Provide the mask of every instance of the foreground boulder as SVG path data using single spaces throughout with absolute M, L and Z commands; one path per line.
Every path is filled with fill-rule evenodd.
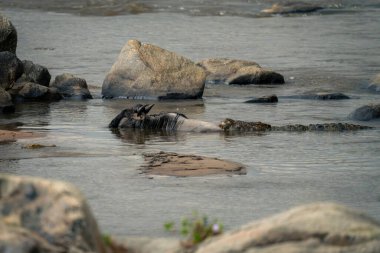
M 21 61 L 16 57 L 16 55 L 10 52 L 6 51 L 7 52 L 0 52 L 0 87 L 6 90 L 10 88 L 23 73 L 23 65 Z
M 4 113 L 12 113 L 15 111 L 15 107 L 13 103 L 12 104 L 12 99 L 10 94 L 2 88 L 0 86 L 0 114 Z
M 24 71 L 23 75 L 16 81 L 21 82 L 31 82 L 39 84 L 48 87 L 50 83 L 51 77 L 51 76 L 47 68 L 43 66 L 36 64 L 35 65 L 32 61 L 24 60 L 26 61 L 22 61 L 23 65 Z
M 56 88 L 59 94 L 60 93 L 64 98 L 83 99 L 91 99 L 93 98 L 88 88 L 86 80 L 81 78 L 75 77 L 74 75 L 65 73 L 56 77 L 54 82 L 52 83 L 51 87 Z
M 356 120 L 363 121 L 368 121 L 373 119 L 380 118 L 380 104 L 369 104 L 371 105 L 366 105 L 358 108 L 351 113 L 350 112 L 349 118 Z
M 26 177 L 22 177 L 0 174 L 0 243 L 2 252 L 44 252 L 51 253 L 68 252 L 90 252 L 105 253 L 105 246 L 103 242 L 96 222 L 85 200 L 78 189 L 66 183 Z
M 238 60 L 225 58 L 219 58 L 215 59 L 207 59 L 202 61 L 197 64 L 204 68 L 207 72 L 207 81 L 213 83 L 217 83 L 238 84 L 242 85 L 251 84 L 282 84 L 285 82 L 283 76 L 269 69 L 262 68 L 255 62 L 242 60 Z
M 138 98 L 153 99 L 192 99 L 201 98 L 203 94 L 206 76 L 205 72 L 201 67 L 197 66 L 190 60 L 174 53 L 150 44 L 143 44 L 136 40 L 130 40 L 123 48 L 118 58 L 107 75 L 103 83 L 102 90 L 102 94 L 104 98 L 114 98 L 121 97 L 134 99 Z
M 366 253 L 373 253 L 380 252 L 380 223 L 370 218 L 363 214 L 340 205 L 327 203 L 317 203 L 294 208 L 288 211 L 263 220 L 257 221 L 233 231 L 224 234 L 201 245 L 195 253 L 226 253 L 239 252 L 262 253 L 271 252 L 294 253 L 308 252 L 321 253 L 355 253 L 359 252 Z
M 299 14 L 315 12 L 319 10 L 323 9 L 323 7 L 312 3 L 300 2 L 287 2 L 283 3 L 279 3 L 273 4 L 271 8 L 262 10 L 261 12 L 267 14 Z
M 0 15 L 0 52 L 7 51 L 11 52 L 15 54 L 16 54 L 17 42 L 17 32 L 15 28 L 9 20 L 5 17 Z

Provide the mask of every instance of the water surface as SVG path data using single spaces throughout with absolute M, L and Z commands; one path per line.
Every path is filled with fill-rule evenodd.
M 1 12 L 9 17 L 18 30 L 19 40 L 17 52 L 20 59 L 27 59 L 48 67 L 53 76 L 67 72 L 86 78 L 96 99 L 85 101 L 62 101 L 50 104 L 32 103 L 18 105 L 15 115 L 1 116 L 0 123 L 23 122 L 23 129 L 45 133 L 45 137 L 0 146 L 0 171 L 14 174 L 31 175 L 68 181 L 78 186 L 86 196 L 104 232 L 122 235 L 138 235 L 163 236 L 162 224 L 168 220 L 177 220 L 195 210 L 217 217 L 229 228 L 284 210 L 292 206 L 317 201 L 334 201 L 363 210 L 380 220 L 380 129 L 338 133 L 297 133 L 275 132 L 271 133 L 219 134 L 180 133 L 164 135 L 132 131 L 122 136 L 112 133 L 106 126 L 118 112 L 137 101 L 116 100 L 106 101 L 101 99 L 100 89 L 104 78 L 124 44 L 131 38 L 154 44 L 183 55 L 195 61 L 212 57 L 227 57 L 251 60 L 284 74 L 287 84 L 280 86 L 245 86 L 207 85 L 203 100 L 187 101 L 155 101 L 153 112 L 166 111 L 179 111 L 191 118 L 217 122 L 227 117 L 250 121 L 261 121 L 275 125 L 338 122 L 358 123 L 347 118 L 348 114 L 359 106 L 379 101 L 379 95 L 363 89 L 374 75 L 380 72 L 380 10 L 370 1 L 365 1 L 366 5 L 351 4 L 337 14 L 320 14 L 290 17 L 254 18 L 241 14 L 221 17 L 216 15 L 184 15 L 180 12 L 158 11 L 137 15 L 103 16 L 82 16 L 74 14 L 20 9 L 5 9 Z M 161 150 L 217 157 L 243 163 L 247 166 L 247 176 L 222 176 L 195 178 L 151 177 L 140 174 L 139 167 L 143 161 L 141 153 Z M 325 101 L 290 99 L 285 96 L 320 91 L 343 92 L 354 99 L 337 101 Z M 281 99 L 276 105 L 247 104 L 242 103 L 249 98 L 276 93 Z M 58 147 L 32 150 L 22 148 L 29 143 L 54 144 Z M 380 128 L 380 121 L 364 122 L 364 124 Z M 261 2 L 247 1 L 259 11 Z

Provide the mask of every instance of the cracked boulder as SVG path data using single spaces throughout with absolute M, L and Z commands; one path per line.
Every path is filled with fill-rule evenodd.
M 15 176 L 0 174 L 0 243 L 2 252 L 44 252 L 48 253 L 71 252 L 81 253 L 86 252 L 90 252 L 105 253 L 105 246 L 100 235 L 97 224 L 84 198 L 78 190 L 78 189 L 66 183 L 35 178 Z
M 201 245 L 195 253 L 230 253 L 234 252 L 249 253 L 266 253 L 270 252 L 293 253 L 311 252 L 316 253 L 354 253 L 358 252 L 367 253 L 373 253 L 380 252 L 380 223 L 363 214 L 346 207 L 340 205 L 329 203 L 315 203 L 294 208 L 285 212 L 244 226 L 236 230 L 224 234 L 219 237 L 210 240 Z
M 118 58 L 105 78 L 102 88 L 102 96 L 105 98 L 110 98 L 149 99 L 194 99 L 202 97 L 204 89 L 206 76 L 205 71 L 190 60 L 184 57 L 151 44 L 145 44 L 135 40 L 129 40 L 119 54 Z

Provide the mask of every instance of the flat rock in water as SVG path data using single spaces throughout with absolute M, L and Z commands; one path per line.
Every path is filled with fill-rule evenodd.
M 246 174 L 246 170 L 244 166 L 238 163 L 222 160 L 215 158 L 210 158 L 202 156 L 192 155 L 186 155 L 174 153 L 161 152 L 155 153 L 144 154 L 146 164 L 142 166 L 142 171 L 147 174 L 154 175 L 161 175 L 182 177 L 216 175 L 219 174 L 231 175 L 235 174 L 240 175 Z
M 380 118 L 380 104 L 368 104 L 370 105 L 365 105 L 358 108 L 349 114 L 349 118 L 356 120 L 363 121 L 368 121 L 373 119 Z
M 269 96 L 265 96 L 257 98 L 255 98 L 245 101 L 245 103 L 277 103 L 278 101 L 278 97 L 275 95 L 271 95 Z

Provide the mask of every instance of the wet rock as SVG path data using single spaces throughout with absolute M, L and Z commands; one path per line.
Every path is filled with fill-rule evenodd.
M 242 85 L 249 84 L 283 84 L 284 80 L 283 76 L 271 70 L 260 67 L 256 62 L 223 58 L 219 58 L 215 59 L 207 59 L 202 61 L 197 64 L 204 68 L 207 72 L 207 81 L 213 83 L 217 83 L 238 84 Z
M 93 98 L 88 88 L 86 80 L 81 78 L 75 77 L 74 75 L 65 73 L 56 77 L 54 82 L 52 83 L 51 87 L 56 88 L 59 94 L 60 93 L 64 98 L 85 99 L 91 99 Z
M 5 17 L 0 14 L 0 52 L 7 51 L 11 52 L 16 55 L 17 41 L 17 32 L 15 28 L 11 22 Z
M 20 102 L 32 100 L 35 101 L 57 101 L 63 98 L 62 97 L 59 93 L 58 93 L 56 89 L 50 88 L 45 86 L 30 82 L 23 82 L 21 83 L 16 83 L 9 92 L 12 96 L 14 101 Z
M 329 203 L 315 203 L 294 208 L 283 213 L 249 224 L 210 240 L 201 245 L 195 252 L 198 253 L 212 253 L 253 252 L 257 253 L 272 252 L 292 253 L 299 252 L 330 253 L 336 253 L 340 252 L 351 253 L 359 252 L 366 253 L 371 253 L 380 252 L 380 223 L 363 214 L 346 207 L 340 205 Z
M 300 2 L 288 2 L 284 3 L 279 3 L 273 4 L 271 8 L 262 10 L 261 12 L 267 14 L 299 14 L 315 12 L 319 10 L 323 9 L 323 7 L 312 3 Z
M 32 61 L 24 60 L 26 61 L 22 61 L 23 65 L 24 71 L 23 75 L 16 81 L 19 82 L 31 82 L 39 84 L 48 87 L 50 83 L 51 77 L 51 76 L 47 68 L 43 66 L 36 64 L 35 65 Z
M 23 65 L 21 61 L 17 58 L 15 54 L 5 51 L 7 52 L 0 52 L 0 87 L 6 90 L 10 88 L 23 73 Z
M 284 78 L 282 75 L 271 70 L 257 67 L 253 66 L 247 66 L 249 67 L 244 67 L 240 69 L 233 75 L 229 77 L 226 81 L 229 84 L 247 85 L 248 84 L 283 84 L 285 83 Z
M 143 44 L 136 40 L 130 40 L 123 48 L 118 58 L 107 75 L 103 83 L 102 90 L 102 94 L 104 98 L 112 98 L 121 97 L 134 99 L 138 98 L 153 99 L 190 99 L 201 98 L 203 94 L 206 74 L 203 68 L 195 65 L 192 61 L 174 53 L 150 44 Z
M 245 103 L 277 103 L 278 101 L 278 97 L 275 95 L 271 95 L 269 96 L 265 96 L 245 101 Z
M 49 253 L 70 252 L 92 252 L 105 253 L 105 246 L 101 238 L 97 224 L 85 200 L 78 189 L 66 183 L 41 179 L 0 174 L 0 242 L 3 252 L 45 252 Z
M 349 114 L 349 118 L 356 120 L 363 121 L 368 121 L 373 119 L 380 118 L 380 104 L 369 104 L 371 105 L 366 105 L 358 108 Z
M 0 114 L 2 113 L 6 114 L 8 113 L 12 113 L 15 111 L 15 107 L 12 101 L 11 95 L 6 91 L 2 88 L 0 86 Z
M 199 62 L 196 64 L 202 67 L 206 70 L 207 74 L 206 81 L 214 83 L 224 83 L 228 78 L 230 76 L 236 73 L 241 68 L 249 66 L 253 66 L 260 67 L 256 62 L 250 61 L 240 60 L 225 58 L 217 58 L 215 59 L 206 59 Z
M 292 99 L 305 99 L 324 100 L 339 100 L 350 99 L 350 97 L 342 93 L 333 93 L 322 92 L 318 93 L 315 93 L 298 95 L 288 96 L 287 96 L 283 98 Z

